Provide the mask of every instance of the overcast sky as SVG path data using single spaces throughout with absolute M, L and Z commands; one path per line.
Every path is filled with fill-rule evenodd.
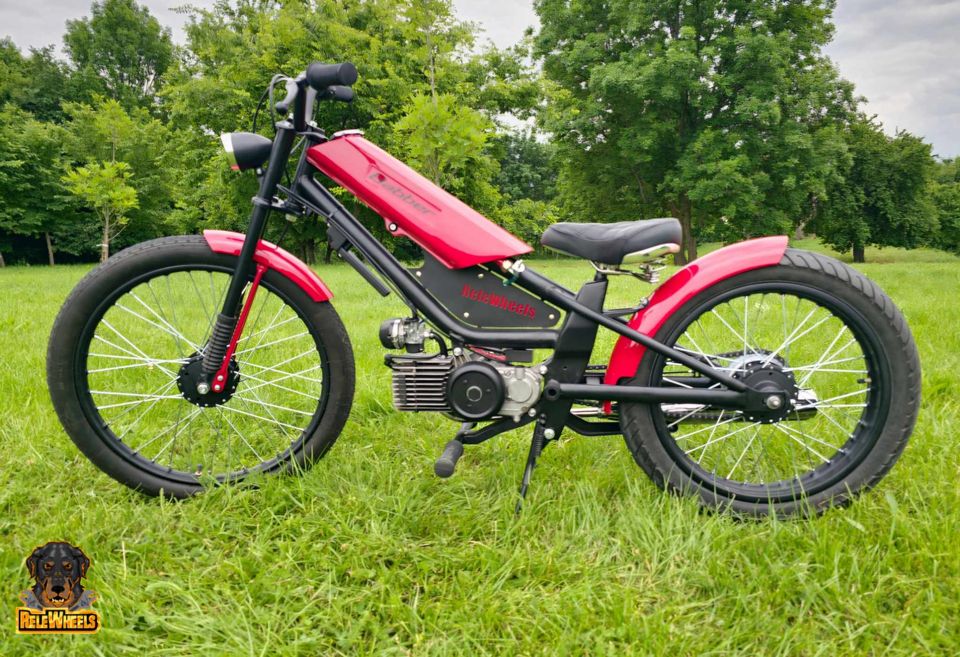
M 902 128 L 923 136 L 933 145 L 935 153 L 945 157 L 960 156 L 960 0 L 839 0 L 835 18 L 837 28 L 836 39 L 826 50 L 838 65 L 843 76 L 855 83 L 858 93 L 869 98 L 868 111 L 876 113 L 889 132 Z M 65 20 L 85 15 L 89 8 L 88 0 L 0 0 L 0 36 L 7 34 L 22 48 L 60 42 Z M 504 47 L 518 40 L 526 27 L 537 23 L 530 3 L 524 0 L 453 0 L 460 18 L 477 22 L 485 31 L 484 36 Z M 188 3 L 200 6 L 213 4 L 210 0 L 138 0 L 148 6 L 161 22 L 172 27 L 176 38 L 182 38 L 183 17 L 172 11 L 173 7 Z

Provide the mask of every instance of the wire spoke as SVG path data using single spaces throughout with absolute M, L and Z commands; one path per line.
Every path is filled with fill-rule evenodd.
M 144 444 L 134 450 L 134 454 L 139 454 L 148 446 L 171 431 L 175 430 L 180 431 L 184 430 L 180 428 L 180 420 L 179 416 L 177 422 L 171 424 Z M 183 425 L 183 429 L 204 409 L 196 408 L 183 419 L 188 423 Z M 157 456 L 156 456 L 151 460 L 156 460 Z
M 676 438 L 675 441 L 678 442 L 682 440 L 686 440 L 695 435 L 702 433 L 711 429 L 712 428 L 708 426 Z M 722 426 L 740 420 L 741 416 L 736 416 L 718 423 L 712 427 L 714 431 L 718 426 Z
M 261 463 L 265 461 L 265 460 L 247 440 L 244 435 L 222 411 L 222 407 L 217 407 L 220 418 L 227 423 L 241 440 Z
M 743 427 L 708 441 L 688 451 L 688 455 L 697 451 L 704 450 L 711 445 L 720 442 L 749 429 L 758 426 L 760 422 L 754 422 Z M 724 424 L 736 420 L 729 420 L 728 422 L 722 423 Z
M 258 344 L 257 346 L 235 352 L 236 356 L 247 353 L 254 353 L 262 349 L 278 344 L 310 335 L 310 331 L 302 331 L 304 332 L 278 339 L 274 341 L 263 344 Z
M 227 405 L 222 405 L 217 407 L 217 408 L 230 411 L 236 413 L 275 424 L 295 430 L 301 433 L 304 432 L 302 428 L 286 423 L 273 420 L 269 418 L 252 413 Z
M 819 408 L 821 404 L 826 404 L 853 396 L 859 395 L 863 395 L 869 392 L 872 389 L 868 386 L 862 390 L 853 391 L 818 401 L 812 404 L 808 404 L 803 406 L 799 406 L 798 409 Z
M 234 398 L 256 405 L 258 403 L 265 407 L 271 408 L 287 412 L 303 415 L 307 417 L 312 417 L 314 413 L 270 403 L 244 397 L 235 393 Z
M 299 395 L 314 400 L 318 399 L 317 395 L 312 395 L 308 393 L 280 385 L 277 381 L 285 380 L 294 376 L 300 373 L 294 373 L 271 380 L 266 380 L 250 374 L 244 375 L 244 380 L 252 380 L 258 382 L 257 385 L 247 386 L 241 389 L 241 392 L 249 392 L 267 386 L 272 386 L 284 391 Z M 318 364 L 317 366 L 302 371 L 305 372 L 321 368 Z M 322 383 L 319 379 L 316 383 Z
M 301 319 L 295 315 L 285 319 L 278 323 L 268 326 L 265 328 L 240 338 L 237 343 L 238 345 L 244 342 L 276 329 L 286 324 Z M 262 312 L 263 308 L 266 304 L 265 303 L 260 306 L 260 312 Z M 250 328 L 256 328 L 256 320 Z M 243 349 L 237 352 L 242 353 Z
M 107 340 L 98 334 L 94 337 L 122 352 L 134 356 L 138 355 L 143 358 L 156 362 L 160 359 L 152 359 L 136 345 L 127 338 L 115 328 L 104 318 L 100 322 L 109 329 L 129 346 L 134 351 L 130 351 Z M 157 366 L 171 376 L 176 376 L 173 372 L 165 368 L 161 365 Z
M 727 479 L 731 479 L 736 469 L 740 464 L 747 453 L 759 435 L 759 429 L 755 429 L 754 433 L 746 445 L 726 477 Z
M 793 432 L 787 431 L 785 427 L 778 424 L 773 424 L 774 427 L 802 446 L 811 453 L 818 457 L 822 463 L 826 463 L 829 459 L 818 452 L 807 444 L 807 443 L 795 436 Z M 806 434 L 802 434 L 806 438 L 810 438 Z M 826 444 L 830 447 L 833 446 Z
M 199 347 L 188 339 L 179 331 L 173 326 L 169 322 L 166 317 L 156 311 L 139 297 L 135 292 L 131 291 L 129 294 L 147 310 L 153 314 L 167 329 L 173 335 L 188 345 L 195 350 Z M 148 281 L 147 288 L 153 293 Z M 153 295 L 156 300 L 155 292 Z M 157 302 L 159 308 L 159 300 Z M 180 357 L 183 357 L 182 352 Z

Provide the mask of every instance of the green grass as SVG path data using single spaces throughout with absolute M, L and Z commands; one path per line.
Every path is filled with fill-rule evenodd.
M 958 387 L 960 383 L 960 260 L 936 252 L 868 251 L 864 272 L 883 286 L 904 311 L 914 331 L 924 367 L 923 409 L 911 443 L 887 479 L 850 507 L 809 521 L 745 523 L 701 512 L 693 501 L 664 495 L 635 466 L 620 438 L 566 438 L 545 451 L 522 516 L 514 519 L 513 505 L 529 439 L 521 430 L 468 450 L 452 480 L 434 478 L 431 465 L 456 426 L 441 417 L 394 413 L 376 330 L 381 320 L 404 311 L 394 298 L 382 301 L 351 271 L 340 265 L 321 269 L 350 332 L 358 362 L 357 394 L 350 422 L 333 450 L 304 476 L 267 479 L 259 489 L 223 488 L 182 503 L 141 497 L 101 474 L 83 458 L 59 427 L 43 381 L 46 339 L 58 306 L 88 267 L 12 268 L 0 271 L 0 596 L 0 616 L 8 614 L 0 641 L 0 654 L 141 655 L 499 654 L 806 655 L 952 655 L 960 651 L 960 471 Z M 93 559 L 87 585 L 99 593 L 104 630 L 92 637 L 17 637 L 12 630 L 17 593 L 29 584 L 23 560 L 35 545 L 54 539 L 73 541 Z M 536 267 L 570 286 L 589 277 L 589 266 L 568 260 L 544 260 Z M 639 296 L 638 283 L 616 279 L 609 304 L 625 304 Z

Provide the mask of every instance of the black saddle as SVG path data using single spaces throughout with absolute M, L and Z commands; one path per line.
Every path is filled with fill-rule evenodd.
M 605 224 L 593 223 L 556 223 L 547 228 L 541 238 L 541 244 L 556 251 L 606 265 L 620 265 L 626 262 L 642 259 L 653 252 L 672 253 L 678 250 L 681 239 L 681 226 L 678 220 L 671 218 L 652 219 Z M 665 247 L 662 251 L 655 247 Z

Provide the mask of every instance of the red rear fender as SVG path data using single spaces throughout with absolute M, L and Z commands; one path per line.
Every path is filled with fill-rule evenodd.
M 261 240 L 254 256 L 256 262 L 280 273 L 303 289 L 313 301 L 322 302 L 332 298 L 332 293 L 323 281 L 303 262 L 285 250 L 269 242 Z M 213 252 L 234 255 L 239 255 L 245 236 L 239 233 L 219 230 L 207 230 L 202 234 Z
M 724 247 L 692 262 L 680 270 L 656 289 L 646 306 L 631 318 L 629 327 L 641 333 L 653 337 L 672 314 L 693 297 L 723 280 L 747 271 L 775 265 L 781 261 L 787 246 L 787 239 L 784 235 L 745 241 Z M 604 383 L 616 385 L 623 379 L 634 376 L 645 352 L 645 347 L 624 337 L 620 337 L 613 350 Z

